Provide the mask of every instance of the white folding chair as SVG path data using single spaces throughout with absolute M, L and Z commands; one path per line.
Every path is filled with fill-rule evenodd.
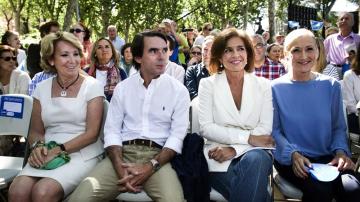
M 33 100 L 31 96 L 16 94 L 9 94 L 5 95 L 0 95 L 0 136 L 5 135 L 17 135 L 26 138 L 28 137 L 31 116 L 33 104 Z M 24 162 L 24 157 L 18 157 L 0 156 L 0 184 L 1 194 L 3 194 L 3 190 L 8 188 L 9 185 L 17 175 L 22 169 Z

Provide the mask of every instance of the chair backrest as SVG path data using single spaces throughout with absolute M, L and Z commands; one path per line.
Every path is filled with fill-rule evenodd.
M 191 102 L 191 124 L 191 133 L 198 133 L 199 135 L 200 127 L 198 113 L 199 101 L 198 97 L 195 97 Z
M 105 99 L 104 98 L 103 105 L 104 103 L 103 109 L 102 124 L 101 122 L 100 134 L 99 136 L 102 142 L 104 143 L 104 127 L 106 119 L 109 106 L 109 102 Z
M 7 94 L 5 95 L 0 95 L 0 135 L 18 135 L 27 138 L 29 131 L 31 116 L 33 105 L 33 98 L 27 95 L 15 94 Z

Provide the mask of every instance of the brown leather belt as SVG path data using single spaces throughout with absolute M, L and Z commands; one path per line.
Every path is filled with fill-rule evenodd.
M 142 139 L 135 139 L 133 140 L 125 141 L 124 140 L 123 145 L 139 145 L 151 147 L 156 148 L 162 149 L 163 147 L 155 142 L 150 140 Z

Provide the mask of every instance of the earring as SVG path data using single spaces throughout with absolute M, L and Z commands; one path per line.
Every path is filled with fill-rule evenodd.
M 220 68 L 224 68 L 223 64 L 221 62 L 220 64 Z

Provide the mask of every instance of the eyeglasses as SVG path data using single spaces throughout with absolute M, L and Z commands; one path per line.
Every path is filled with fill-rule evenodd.
M 195 51 L 190 53 L 193 55 L 199 55 L 200 57 L 201 53 L 202 52 L 197 52 Z
M 265 45 L 261 43 L 257 43 L 254 47 L 254 48 L 259 49 L 263 48 L 264 46 Z
M 212 31 L 214 29 L 210 28 L 205 28 L 204 30 Z
M 1 58 L 6 61 L 8 62 L 9 61 L 12 59 L 13 61 L 17 61 L 17 57 L 15 56 L 10 57 L 12 56 L 10 56 L 6 56 L 8 57 L 0 57 Z
M 74 29 L 72 27 L 69 31 L 71 32 L 69 33 L 75 33 L 73 32 L 80 33 L 85 31 L 78 28 Z

